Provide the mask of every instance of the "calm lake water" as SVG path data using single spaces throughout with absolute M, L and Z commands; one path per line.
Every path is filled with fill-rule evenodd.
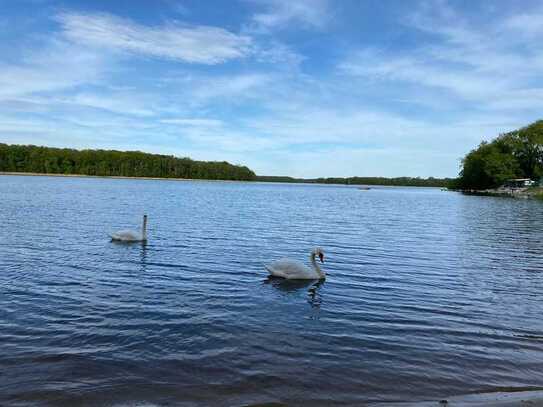
M 244 406 L 271 403 L 290 405 L 361 405 L 372 402 L 434 399 L 471 392 L 543 386 L 543 202 L 469 196 L 434 189 L 376 188 L 366 191 L 340 186 L 262 184 L 0 176 L 0 405 L 107 405 Z M 263 264 L 284 256 L 306 261 L 310 250 L 317 245 L 325 248 L 327 279 L 324 283 L 289 284 L 268 280 Z M 106 233 L 127 227 L 139 229 L 143 212 L 149 215 L 149 244 L 126 245 L 111 243 Z

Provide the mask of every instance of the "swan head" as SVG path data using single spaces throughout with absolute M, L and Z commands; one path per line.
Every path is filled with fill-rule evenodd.
M 318 256 L 321 263 L 324 263 L 324 252 L 322 248 L 318 247 L 313 250 L 313 254 L 316 256 Z

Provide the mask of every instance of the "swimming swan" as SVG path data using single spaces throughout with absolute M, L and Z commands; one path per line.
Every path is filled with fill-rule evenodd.
M 324 263 L 324 251 L 320 248 L 315 248 L 310 255 L 310 260 L 312 267 L 311 269 L 299 261 L 286 258 L 275 261 L 265 266 L 271 276 L 280 277 L 291 280 L 325 279 L 325 272 L 321 270 L 315 259 L 318 254 L 321 263 Z
M 110 235 L 112 241 L 125 242 L 147 242 L 147 215 L 143 215 L 143 219 L 142 234 L 135 231 L 130 230 L 126 230 L 118 231 Z

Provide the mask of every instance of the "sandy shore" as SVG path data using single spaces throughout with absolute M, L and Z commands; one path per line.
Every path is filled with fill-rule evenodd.
M 421 402 L 379 403 L 370 405 L 376 407 L 490 407 L 543 407 L 543 390 L 533 390 L 531 391 L 499 392 L 475 394 L 451 397 L 446 399 L 431 401 Z

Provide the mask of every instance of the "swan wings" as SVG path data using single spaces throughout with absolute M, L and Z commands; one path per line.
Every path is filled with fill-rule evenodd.
M 129 242 L 133 242 L 144 241 L 143 236 L 139 233 L 134 231 L 128 230 L 123 230 L 114 233 L 110 236 L 112 240 L 116 241 Z
M 319 279 L 321 278 L 316 271 L 311 269 L 301 262 L 296 260 L 287 259 L 285 258 L 273 262 L 265 266 L 268 271 L 272 276 L 285 278 L 286 279 Z

